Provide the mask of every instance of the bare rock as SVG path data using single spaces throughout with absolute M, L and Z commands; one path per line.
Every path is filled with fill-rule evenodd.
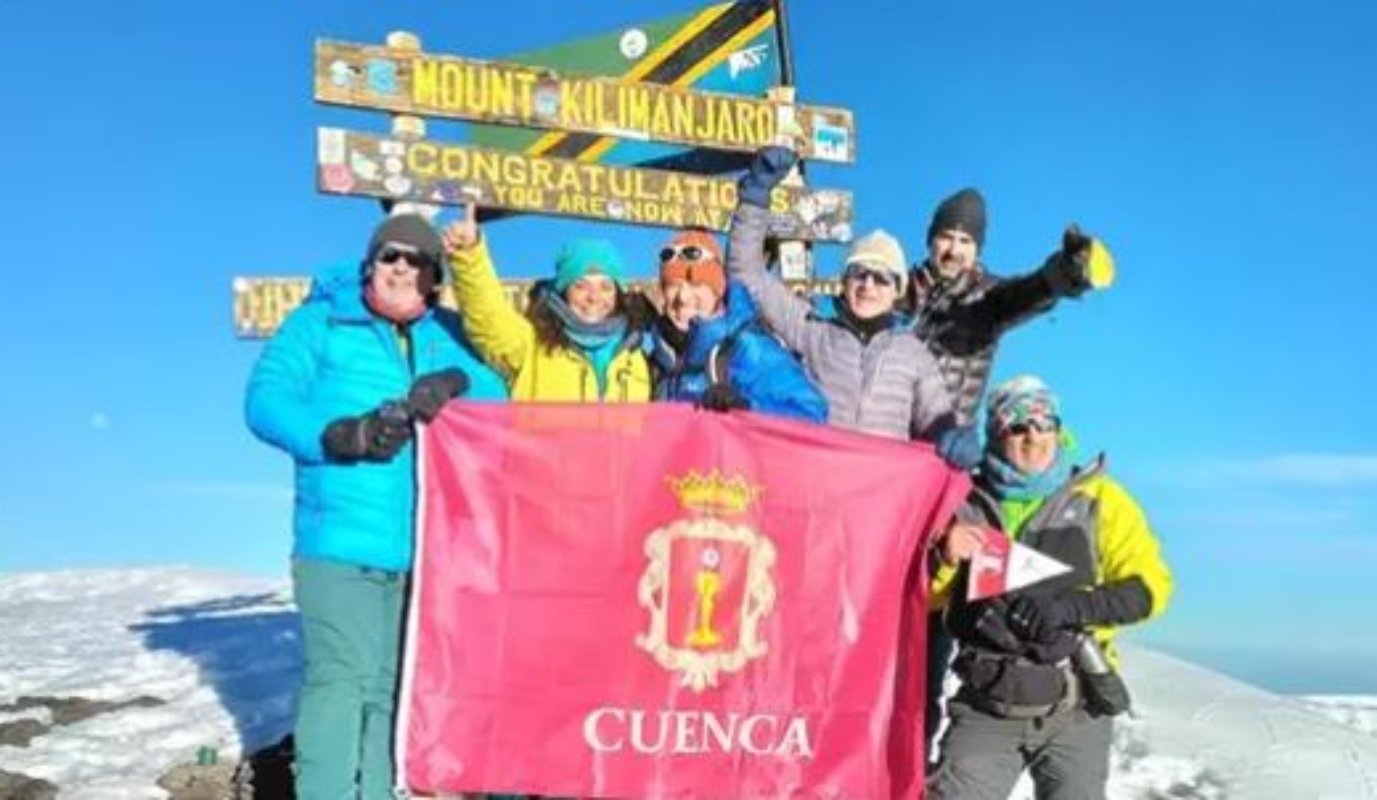
M 48 731 L 50 726 L 36 719 L 20 719 L 0 724 L 0 746 L 28 747 L 32 739 Z M 5 795 L 0 795 L 1 799 Z
M 57 796 L 57 787 L 48 781 L 31 777 L 16 773 L 11 773 L 0 769 L 0 800 L 54 800 Z
M 159 777 L 156 784 L 169 793 L 171 800 L 225 800 L 236 796 L 235 779 L 235 765 L 227 763 L 220 763 L 205 765 L 189 763 L 176 765 Z
M 140 696 L 127 701 L 118 702 L 98 700 L 90 700 L 78 697 L 30 696 L 20 696 L 15 703 L 0 705 L 0 712 L 18 712 L 38 707 L 46 707 L 51 712 L 53 725 L 69 725 L 105 713 L 132 707 L 146 708 L 164 705 L 166 701 L 150 696 Z

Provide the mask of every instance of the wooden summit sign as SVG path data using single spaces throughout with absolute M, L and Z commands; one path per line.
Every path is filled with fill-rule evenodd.
M 751 153 L 776 142 L 783 130 L 798 138 L 799 154 L 806 159 L 847 163 L 854 162 L 854 126 L 850 110 L 799 105 L 743 96 L 691 90 L 653 83 L 622 81 L 605 77 L 562 75 L 549 69 L 339 42 L 317 41 L 315 55 L 315 99 L 320 102 L 412 114 L 669 143 Z
M 736 184 L 731 180 L 682 172 L 623 167 L 564 159 L 526 156 L 522 154 L 433 141 L 381 136 L 332 128 L 318 130 L 317 184 L 321 192 L 456 206 L 475 201 L 481 206 L 667 227 L 695 226 L 725 231 L 737 202 Z M 784 239 L 847 241 L 851 236 L 851 193 L 780 185 L 771 196 L 771 235 Z

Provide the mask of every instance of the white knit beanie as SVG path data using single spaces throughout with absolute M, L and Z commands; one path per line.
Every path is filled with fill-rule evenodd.
M 856 240 L 847 255 L 845 262 L 846 267 L 856 264 L 862 265 L 892 274 L 897 280 L 898 295 L 905 294 L 908 275 L 908 267 L 902 248 L 897 239 L 881 229 L 876 230 Z

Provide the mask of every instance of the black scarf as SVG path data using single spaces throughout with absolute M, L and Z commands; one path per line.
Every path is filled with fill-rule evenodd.
M 861 319 L 854 314 L 847 303 L 843 301 L 839 304 L 839 317 L 847 327 L 856 332 L 864 343 L 868 343 L 874 336 L 892 327 L 895 319 L 895 313 L 891 311 L 868 319 Z

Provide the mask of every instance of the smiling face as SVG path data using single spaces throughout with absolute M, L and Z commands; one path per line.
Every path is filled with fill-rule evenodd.
M 710 318 L 720 315 L 723 310 L 721 299 L 710 285 L 681 280 L 662 281 L 661 287 L 664 300 L 664 314 L 674 327 L 681 331 L 687 331 L 692 321 L 701 318 Z
M 844 297 L 848 308 L 855 317 L 863 320 L 875 318 L 893 310 L 898 297 L 898 282 L 894 275 L 882 270 L 872 268 L 864 264 L 857 263 L 848 266 L 844 279 Z
M 617 297 L 617 288 L 613 279 L 600 273 L 591 272 L 569 285 L 564 294 L 564 299 L 574 314 L 581 322 L 592 324 L 604 321 L 615 312 Z
M 378 249 L 374 257 L 370 285 L 372 291 L 385 307 L 397 309 L 413 309 L 424 305 L 425 299 L 420 287 L 421 268 L 430 269 L 429 261 L 414 247 L 404 244 L 388 242 Z
M 1056 460 L 1059 443 L 1059 427 L 1057 421 L 1046 418 L 1031 418 L 1025 421 L 1009 426 L 1000 435 L 1000 443 L 1004 459 L 1025 475 L 1036 475 L 1047 471 Z
M 952 228 L 940 231 L 930 239 L 928 260 L 943 278 L 954 278 L 966 271 L 974 268 L 977 262 L 978 246 L 975 239 L 967 232 Z

